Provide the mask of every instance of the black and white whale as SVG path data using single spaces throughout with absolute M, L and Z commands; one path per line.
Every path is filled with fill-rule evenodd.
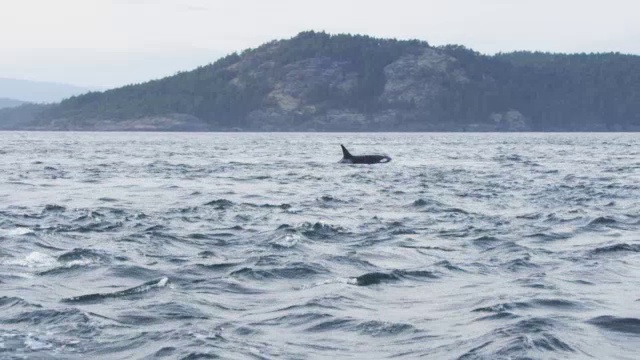
M 342 145 L 341 146 L 343 153 L 343 157 L 340 161 L 340 163 L 355 164 L 371 164 L 386 163 L 391 161 L 391 157 L 384 155 L 363 155 L 357 156 L 351 155 L 347 149 Z

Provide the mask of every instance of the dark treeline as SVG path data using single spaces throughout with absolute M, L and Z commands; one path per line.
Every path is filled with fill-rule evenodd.
M 494 59 L 512 64 L 509 78 L 505 79 L 505 88 L 504 99 L 508 99 L 513 105 L 531 118 L 538 129 L 553 128 L 579 129 L 590 123 L 601 123 L 609 130 L 626 129 L 633 125 L 640 125 L 640 57 L 616 53 L 598 54 L 554 54 L 535 52 L 517 52 L 505 54 L 497 54 Z
M 500 53 L 494 56 L 483 55 L 461 46 L 431 47 L 428 43 L 416 40 L 402 41 L 354 35 L 332 35 L 314 32 L 304 32 L 291 39 L 270 42 L 257 48 L 229 55 L 209 65 L 162 79 L 102 92 L 95 92 L 73 97 L 53 106 L 23 109 L 18 113 L 5 109 L 0 112 L 0 122 L 9 117 L 14 125 L 18 115 L 26 113 L 24 122 L 41 125 L 60 119 L 77 126 L 103 120 L 115 121 L 168 114 L 188 114 L 212 125 L 210 129 L 241 128 L 250 129 L 256 125 L 248 122 L 247 117 L 253 111 L 275 106 L 269 95 L 286 81 L 291 65 L 310 59 L 329 59 L 329 64 L 339 64 L 345 73 L 356 73 L 355 85 L 347 91 L 339 91 L 334 83 L 321 81 L 311 82 L 299 99 L 305 104 L 313 104 L 317 115 L 335 109 L 349 109 L 366 115 L 391 109 L 409 114 L 406 121 L 465 124 L 489 122 L 489 115 L 515 109 L 525 116 L 530 130 L 630 130 L 640 126 L 640 57 L 616 53 L 596 54 L 555 54 L 535 52 Z M 421 54 L 427 48 L 453 59 L 468 81 L 458 82 L 441 79 L 437 92 L 429 104 L 391 103 L 381 98 L 386 83 L 385 68 L 404 56 Z M 306 121 L 305 115 L 298 112 L 299 121 Z

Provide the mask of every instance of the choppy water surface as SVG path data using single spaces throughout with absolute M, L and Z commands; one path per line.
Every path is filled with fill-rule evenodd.
M 564 358 L 637 359 L 640 346 L 640 134 L 284 134 L 6 133 L 0 133 L 0 358 L 118 359 L 153 358 L 307 359 L 316 358 L 560 359 Z M 355 154 L 383 152 L 394 157 L 390 165 L 339 165 L 341 142 Z

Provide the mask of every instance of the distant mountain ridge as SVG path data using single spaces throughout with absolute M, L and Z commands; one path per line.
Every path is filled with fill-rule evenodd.
M 311 31 L 301 33 L 291 39 L 273 41 L 256 48 L 229 55 L 211 64 L 166 78 L 106 91 L 72 97 L 57 104 L 0 110 L 0 129 L 84 130 L 284 131 L 640 131 L 640 57 L 615 53 L 599 54 L 554 54 L 535 52 L 518 52 L 487 56 L 457 45 L 434 47 L 423 41 L 402 41 L 347 34 L 333 35 Z
M 24 102 L 43 103 L 48 103 L 59 102 L 69 97 L 89 92 L 95 89 L 66 84 L 50 82 L 45 82 L 6 78 L 0 78 L 0 98 L 6 98 L 19 100 Z
M 0 98 L 0 109 L 5 108 L 16 107 L 25 104 L 25 102 L 23 101 L 13 99 L 5 98 Z

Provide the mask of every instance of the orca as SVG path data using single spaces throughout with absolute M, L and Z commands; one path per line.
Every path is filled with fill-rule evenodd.
M 340 163 L 353 164 L 371 164 L 386 163 L 391 161 L 391 157 L 384 155 L 363 155 L 357 156 L 351 155 L 349 151 L 342 144 L 341 146 L 343 153 L 343 157 L 340 161 Z

